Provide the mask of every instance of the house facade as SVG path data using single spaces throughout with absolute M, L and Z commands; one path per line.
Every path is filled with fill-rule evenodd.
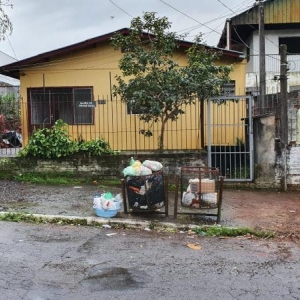
M 117 64 L 122 55 L 121 51 L 114 50 L 110 40 L 114 33 L 108 34 L 48 52 L 1 67 L 0 73 L 20 80 L 20 94 L 22 106 L 22 125 L 23 141 L 25 146 L 33 131 L 44 126 L 52 126 L 56 120 L 61 119 L 68 124 L 69 133 L 72 138 L 78 140 L 88 140 L 102 138 L 109 142 L 113 149 L 125 151 L 140 150 L 156 150 L 160 124 L 154 124 L 152 138 L 145 137 L 138 132 L 146 125 L 139 120 L 138 114 L 130 111 L 123 102 L 112 95 L 112 86 L 116 83 L 115 76 L 121 73 Z M 199 137 L 200 125 L 199 119 L 200 103 L 184 108 L 186 112 L 177 122 L 173 122 L 167 125 L 166 134 L 166 149 L 173 150 L 181 150 L 185 149 L 198 150 L 202 148 Z M 231 89 L 236 94 L 245 95 L 245 70 L 246 66 L 244 56 L 240 52 L 223 50 L 219 64 L 233 65 Z M 182 41 L 175 58 L 182 66 L 186 64 L 185 50 L 193 44 L 189 42 Z M 124 34 L 128 34 L 128 28 L 119 30 Z

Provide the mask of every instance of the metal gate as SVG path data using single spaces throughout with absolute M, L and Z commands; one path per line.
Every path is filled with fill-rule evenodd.
M 207 101 L 206 132 L 206 139 L 208 155 L 208 166 L 218 168 L 225 181 L 252 181 L 254 176 L 253 171 L 253 127 L 252 112 L 253 98 L 249 96 L 231 96 L 229 97 L 220 97 L 212 98 Z

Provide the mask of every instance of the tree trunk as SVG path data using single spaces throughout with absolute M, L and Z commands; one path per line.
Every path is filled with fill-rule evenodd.
M 160 135 L 158 139 L 158 150 L 162 151 L 164 147 L 164 140 L 165 126 L 168 120 L 169 119 L 163 119 L 162 117 L 162 123 L 161 128 Z

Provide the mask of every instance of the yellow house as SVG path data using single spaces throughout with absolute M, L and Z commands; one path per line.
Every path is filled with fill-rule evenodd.
M 44 53 L 1 67 L 0 73 L 20 80 L 20 93 L 22 124 L 23 145 L 26 145 L 33 130 L 46 126 L 52 126 L 56 120 L 61 119 L 68 124 L 70 136 L 74 139 L 89 140 L 99 138 L 105 139 L 113 149 L 126 151 L 153 150 L 157 149 L 157 142 L 160 124 L 155 124 L 152 138 L 146 137 L 138 133 L 146 126 L 140 121 L 138 115 L 128 109 L 124 103 L 112 96 L 112 87 L 115 82 L 115 75 L 120 74 L 118 63 L 122 53 L 113 49 L 110 39 L 115 33 L 109 33 L 82 42 Z M 200 103 L 184 108 L 186 113 L 175 122 L 171 122 L 166 126 L 165 149 L 170 150 L 198 150 L 204 147 L 200 140 L 201 132 L 201 123 L 199 119 Z M 246 63 L 242 53 L 223 49 L 216 49 L 222 52 L 219 64 L 233 65 L 233 70 L 230 76 L 232 80 L 230 88 L 235 95 L 245 95 L 245 69 Z M 193 44 L 191 42 L 181 41 L 177 57 L 173 57 L 182 65 L 186 64 L 185 50 Z M 129 29 L 125 28 L 118 31 L 128 35 Z

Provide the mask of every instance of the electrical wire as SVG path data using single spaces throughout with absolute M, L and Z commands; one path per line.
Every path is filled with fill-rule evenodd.
M 181 11 L 169 4 L 163 0 L 160 0 L 160 2 L 161 2 L 168 6 L 174 10 L 180 13 L 188 18 L 205 27 L 212 31 L 213 31 L 218 34 L 221 34 L 212 28 L 208 26 L 204 23 L 200 22 L 187 14 Z
M 12 50 L 14 55 L 14 57 L 18 62 L 18 59 L 14 49 L 8 36 L 9 35 L 6 35 L 6 39 L 7 39 Z
M 162 0 L 160 0 L 160 1 L 176 10 L 177 11 L 192 19 L 199 24 L 208 28 L 212 31 L 206 34 L 209 34 L 213 32 L 217 32 L 219 34 L 216 30 L 211 28 L 200 22 L 191 17 L 170 5 L 164 1 Z M 78 57 L 74 57 L 72 58 L 57 60 L 54 62 L 50 64 L 52 66 L 53 66 L 62 62 L 66 62 L 72 60 L 78 59 Z M 44 65 L 44 63 L 35 63 L 37 64 L 22 65 L 18 67 L 18 69 L 21 67 L 26 68 L 27 66 L 34 67 L 42 68 Z M 99 52 L 94 52 L 96 53 L 92 53 L 82 56 L 80 56 L 81 58 L 86 56 L 99 55 Z M 104 63 L 107 64 L 112 63 L 116 61 L 116 60 L 113 61 Z M 242 42 L 247 46 L 241 38 L 239 37 L 241 41 Z M 84 69 L 77 69 L 80 70 L 87 70 L 87 68 L 82 68 Z M 109 0 L 111 3 L 115 5 L 115 4 L 113 1 Z M 113 52 L 113 50 L 108 50 L 108 52 Z M 92 65 L 89 69 L 94 69 Z M 206 22 L 208 23 L 214 21 L 212 20 L 210 21 Z M 105 52 L 101 52 L 102 55 Z M 49 66 L 49 64 L 48 62 L 47 66 Z M 129 14 L 125 12 L 125 13 L 129 15 Z M 251 50 L 255 51 L 254 49 Z M 219 0 L 217 1 L 221 2 Z M 199 26 L 198 24 L 197 28 Z M 102 68 L 105 69 L 107 68 Z
M 131 17 L 132 19 L 133 17 L 133 16 L 127 12 L 115 3 L 111 0 L 108 1 L 110 2 L 119 9 L 127 15 Z
M 239 15 L 233 10 L 226 5 L 220 0 L 216 0 L 226 8 L 235 14 L 235 16 Z M 279 46 L 276 44 L 271 40 L 269 38 L 265 36 L 265 39 L 269 41 L 273 44 L 279 49 Z M 250 24 L 246 24 L 251 28 L 257 30 L 255 27 Z M 244 41 L 242 41 L 241 37 L 238 35 L 236 29 L 235 31 L 239 38 L 243 43 L 244 44 L 245 44 Z

